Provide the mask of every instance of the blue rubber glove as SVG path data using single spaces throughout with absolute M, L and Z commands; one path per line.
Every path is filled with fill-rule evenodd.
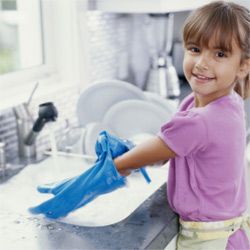
M 113 135 L 112 135 L 105 131 L 102 131 L 99 135 L 97 140 L 96 142 L 95 149 L 97 157 L 97 162 L 103 153 L 103 145 L 107 144 L 110 150 L 113 159 L 123 154 L 133 148 L 134 146 L 133 142 L 132 142 L 128 140 L 123 140 Z M 74 182 L 77 177 L 78 176 L 71 178 L 63 180 L 59 182 L 51 183 L 37 186 L 37 190 L 41 193 L 51 193 L 55 195 L 63 189 L 72 182 Z M 136 171 L 140 171 L 144 177 L 147 182 L 150 183 L 151 181 L 149 176 L 144 168 L 140 168 L 139 170 L 134 170 Z
M 128 140 L 124 140 L 117 137 L 108 133 L 107 131 L 101 131 L 99 135 L 95 145 L 95 149 L 97 157 L 98 157 L 102 154 L 102 150 L 103 150 L 102 144 L 108 142 L 108 143 L 111 153 L 113 159 L 123 154 L 131 149 L 135 146 L 132 142 Z
M 128 151 L 132 148 L 134 147 L 134 145 L 131 141 L 125 140 L 123 140 L 117 137 L 112 135 L 105 131 L 104 131 L 99 134 L 99 135 L 95 146 L 97 158 L 96 162 L 97 162 L 103 153 L 103 143 L 107 143 L 109 147 L 111 152 L 112 158 L 113 159 L 124 153 Z M 51 193 L 55 195 L 72 182 L 74 182 L 77 177 L 78 176 L 71 178 L 70 178 L 57 182 L 50 183 L 38 186 L 37 189 L 40 193 Z
M 66 216 L 69 213 L 93 200 L 98 196 L 112 191 L 120 187 L 123 187 L 126 183 L 126 177 L 121 176 L 114 165 L 113 160 L 111 156 L 111 151 L 109 147 L 108 142 L 103 140 L 100 145 L 102 148 L 102 153 L 99 157 L 95 165 L 82 174 L 67 181 L 64 185 L 62 189 L 52 198 L 35 207 L 30 208 L 29 211 L 34 214 L 38 214 L 43 213 L 46 217 L 50 218 L 55 219 Z
M 128 140 L 124 140 L 112 135 L 105 131 L 102 131 L 99 135 L 98 139 L 96 142 L 95 148 L 96 154 L 97 156 L 101 155 L 102 151 L 102 146 L 101 146 L 103 142 L 108 141 L 113 159 L 119 156 L 133 148 L 135 146 L 132 142 Z M 148 184 L 149 182 L 150 184 L 151 180 L 145 169 L 145 168 L 142 167 L 133 171 L 140 171 Z
M 70 185 L 70 183 L 75 181 L 76 180 L 78 176 L 70 178 L 68 178 L 61 181 L 55 182 L 50 183 L 41 185 L 38 186 L 37 189 L 40 193 L 51 193 L 55 195 L 61 191 L 68 185 Z

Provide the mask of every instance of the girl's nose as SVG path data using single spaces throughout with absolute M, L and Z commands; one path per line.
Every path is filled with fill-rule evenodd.
M 198 70 L 203 71 L 208 70 L 208 57 L 205 55 L 200 55 L 200 56 L 197 61 L 195 65 L 195 66 Z

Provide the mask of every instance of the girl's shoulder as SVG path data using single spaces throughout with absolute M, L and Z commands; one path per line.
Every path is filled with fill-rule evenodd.
M 185 111 L 191 109 L 193 106 L 194 108 L 194 96 L 193 92 L 191 93 L 184 98 L 180 104 L 178 111 Z
M 244 102 L 241 96 L 239 96 L 234 90 L 230 95 L 224 96 L 217 99 L 213 101 L 207 105 L 203 108 L 196 108 L 195 105 L 195 99 L 194 94 L 193 92 L 186 96 L 182 101 L 178 109 L 178 112 L 191 110 L 194 112 L 201 113 L 205 113 L 210 110 L 214 113 L 214 109 L 218 109 L 218 110 L 222 109 L 223 111 L 227 110 L 232 111 L 236 109 L 239 110 L 244 109 Z

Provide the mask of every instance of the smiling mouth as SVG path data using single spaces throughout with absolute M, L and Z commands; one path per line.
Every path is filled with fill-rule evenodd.
M 209 81 L 215 79 L 215 77 L 209 77 L 202 75 L 192 73 L 193 76 L 199 80 L 204 81 Z

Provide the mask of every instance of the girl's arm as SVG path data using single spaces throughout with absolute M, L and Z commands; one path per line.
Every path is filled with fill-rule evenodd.
M 144 166 L 153 164 L 160 161 L 167 161 L 171 158 L 175 157 L 176 155 L 162 140 L 160 137 L 156 136 L 152 138 L 151 138 L 143 143 L 135 147 L 129 151 L 118 157 L 114 160 L 114 163 L 118 171 L 123 175 L 127 175 L 129 174 L 131 169 L 136 169 Z

